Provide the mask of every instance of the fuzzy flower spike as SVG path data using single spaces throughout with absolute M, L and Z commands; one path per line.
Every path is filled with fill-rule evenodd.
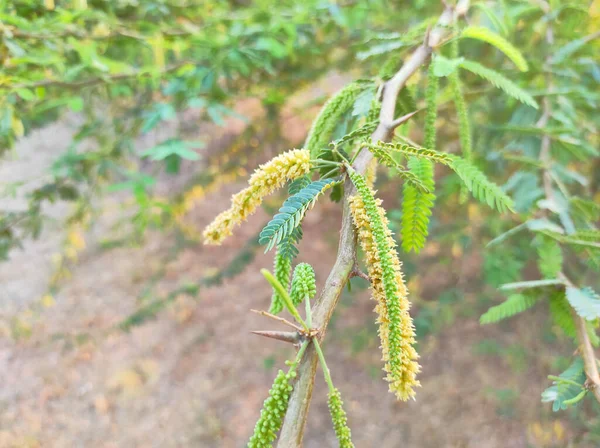
M 418 355 L 414 347 L 415 335 L 413 323 L 409 313 L 410 304 L 407 298 L 408 293 L 403 278 L 400 262 L 395 249 L 396 244 L 389 229 L 384 209 L 380 207 L 381 200 L 375 199 L 373 190 L 369 188 L 363 176 L 349 167 L 349 175 L 357 190 L 357 194 L 350 198 L 349 203 L 361 246 L 364 251 L 371 281 L 372 295 L 377 302 L 375 310 L 378 315 L 379 332 L 383 357 L 390 391 L 395 393 L 398 398 L 404 401 L 415 396 L 414 388 L 421 385 L 415 377 L 420 370 Z
M 231 207 L 217 216 L 205 229 L 203 233 L 205 244 L 220 245 L 224 239 L 232 234 L 234 227 L 247 219 L 260 205 L 265 197 L 281 187 L 287 182 L 305 175 L 310 171 L 310 151 L 297 149 L 283 153 L 257 169 L 250 178 L 248 187 L 232 196 Z

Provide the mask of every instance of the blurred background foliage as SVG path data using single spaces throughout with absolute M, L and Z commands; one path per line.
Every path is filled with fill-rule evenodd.
M 10 257 L 57 220 L 45 212 L 52 203 L 67 202 L 69 212 L 57 219 L 65 240 L 55 256 L 47 293 L 40 300 L 42 308 L 51 305 L 87 244 L 95 222 L 105 213 L 103 199 L 114 196 L 119 202 L 119 215 L 97 243 L 103 250 L 145 245 L 151 231 L 165 232 L 173 241 L 163 266 L 145 277 L 137 310 L 116 325 L 127 330 L 152 318 L 184 295 L 197 296 L 199 291 L 241 274 L 259 252 L 256 234 L 251 236 L 232 259 L 208 271 L 200 280 L 183 283 L 165 294 L 157 294 L 154 286 L 166 275 L 166 265 L 188 247 L 200 248 L 199 227 L 185 218 L 208 195 L 248 175 L 246 170 L 273 153 L 302 145 L 303 136 L 290 138 L 282 114 L 287 109 L 304 118 L 312 118 L 327 96 L 305 93 L 332 74 L 373 80 L 376 85 L 396 71 L 405 55 L 422 40 L 442 8 L 437 2 L 345 1 L 254 1 L 18 0 L 0 2 L 0 154 L 4 164 L 19 158 L 18 141 L 53 123 L 73 117 L 78 126 L 71 140 L 64 141 L 47 171 L 39 178 L 0 183 L 0 258 L 10 264 Z M 516 213 L 499 216 L 484 206 L 459 199 L 460 184 L 446 169 L 436 169 L 436 206 L 430 224 L 429 240 L 420 254 L 402 254 L 414 306 L 415 323 L 421 344 L 432 344 L 426 336 L 480 315 L 503 298 L 496 288 L 509 283 L 556 279 L 563 272 L 581 292 L 585 286 L 600 290 L 600 239 L 597 227 L 600 216 L 599 112 L 600 88 L 600 1 L 474 1 L 467 21 L 505 38 L 524 54 L 529 70 L 521 71 L 499 50 L 481 39 L 459 38 L 460 56 L 497 70 L 534 97 L 540 109 L 521 104 L 475 74 L 461 71 L 471 122 L 475 163 L 514 198 Z M 513 301 L 548 302 L 550 312 L 536 334 L 551 346 L 564 347 L 575 331 L 565 295 L 558 297 L 547 286 L 527 285 Z M 458 152 L 459 134 L 450 86 L 443 77 L 438 102 L 438 151 Z M 472 348 L 476 356 L 504 358 L 516 376 L 523 372 L 531 355 L 520 343 L 505 346 L 483 337 Z M 402 188 L 383 171 L 377 181 L 397 235 L 401 239 Z M 591 400 L 572 417 L 583 430 L 583 442 L 600 443 L 600 420 Z M 377 342 L 373 328 L 343 328 L 335 335 L 359 355 Z M 531 426 L 528 430 L 535 446 L 564 446 L 563 428 Z M 500 388 L 485 392 L 496 405 L 498 415 L 512 415 L 519 392 Z M 412 79 L 402 95 L 410 107 L 423 108 L 426 82 L 424 71 Z M 337 134 L 343 136 L 369 106 L 376 92 L 375 88 L 360 96 Z M 563 348 L 546 373 L 582 374 Z M 424 116 L 420 114 L 398 131 L 404 136 L 420 142 Z M 234 120 L 243 123 L 234 137 L 215 145 L 211 137 Z M 11 321 L 11 335 L 17 339 L 31 334 L 30 325 L 19 315 Z M 559 404 L 576 396 L 579 390 L 551 390 L 543 399 Z M 587 313 L 589 336 L 597 346 L 598 308 Z M 337 239 L 336 227 L 321 230 L 324 239 Z M 357 299 L 355 292 L 346 294 L 341 307 L 351 306 Z M 594 307 L 599 299 L 585 292 L 584 306 Z M 277 199 L 265 206 L 272 213 L 281 204 Z M 439 276 L 443 272 L 450 272 L 450 288 Z M 520 304 L 501 317 L 525 310 Z M 501 319 L 488 314 L 487 323 Z

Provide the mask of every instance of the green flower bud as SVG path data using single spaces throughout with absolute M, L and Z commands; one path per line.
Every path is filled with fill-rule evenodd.
M 294 270 L 291 288 L 290 296 L 295 306 L 297 306 L 302 303 L 305 299 L 314 297 L 316 293 L 316 282 L 314 270 L 310 264 L 304 263 L 299 263 Z
M 345 412 L 343 409 L 343 403 L 341 399 L 341 395 L 338 389 L 333 389 L 328 395 L 328 405 L 335 432 L 338 439 L 340 448 L 354 448 L 354 445 L 351 440 L 351 433 L 350 429 L 347 425 L 347 417 Z
M 287 290 L 289 286 L 292 262 L 290 258 L 283 255 L 278 248 L 277 252 L 274 259 L 274 277 L 280 282 L 283 287 Z M 284 309 L 283 300 L 275 289 L 273 289 L 271 304 L 269 312 L 273 314 L 278 314 Z

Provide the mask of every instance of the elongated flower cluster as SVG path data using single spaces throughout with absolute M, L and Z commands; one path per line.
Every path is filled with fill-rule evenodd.
M 269 397 L 264 401 L 260 416 L 255 426 L 254 432 L 248 443 L 248 448 L 270 448 L 273 442 L 276 438 L 286 412 L 293 387 L 290 383 L 296 374 L 292 367 L 288 373 L 286 373 L 280 369 L 269 392 Z
M 280 282 L 283 287 L 287 290 L 289 286 L 291 273 L 292 259 L 281 253 L 279 248 L 274 258 L 274 277 Z M 283 299 L 277 291 L 273 289 L 271 304 L 269 311 L 272 314 L 279 314 L 284 308 Z
M 387 378 L 390 383 L 390 391 L 395 393 L 398 398 L 404 400 L 414 397 L 414 387 L 421 386 L 415 377 L 420 370 L 417 353 L 413 346 L 415 342 L 413 324 L 409 312 L 410 303 L 407 298 L 407 290 L 403 280 L 401 265 L 395 249 L 396 244 L 389 229 L 384 210 L 380 206 L 381 201 L 375 198 L 372 190 L 368 187 L 364 178 L 350 168 L 349 174 L 359 193 L 348 200 L 361 245 L 365 253 L 374 298 L 377 303 L 375 310 L 378 315 L 379 333 Z
M 354 448 L 354 445 L 351 440 L 351 431 L 347 424 L 347 417 L 343 408 L 343 404 L 339 390 L 335 388 L 328 393 L 328 405 L 335 432 L 338 439 L 340 448 Z
M 276 157 L 267 163 L 259 167 L 249 179 L 249 186 L 232 197 L 231 207 L 217 216 L 205 229 L 203 235 L 205 239 L 205 244 L 219 245 L 224 239 L 232 234 L 234 227 L 247 219 L 257 208 L 262 203 L 263 198 L 283 186 L 286 182 L 303 176 L 310 171 L 310 153 L 306 150 L 291 150 Z
M 311 129 L 305 143 L 305 148 L 310 151 L 313 157 L 317 156 L 320 150 L 327 148 L 335 128 L 339 123 L 342 116 L 353 106 L 356 99 L 364 87 L 357 83 L 351 83 L 346 86 L 327 101 L 314 121 Z
M 290 294 L 292 301 L 296 306 L 302 303 L 305 299 L 314 297 L 316 293 L 316 282 L 314 270 L 310 264 L 306 263 L 299 263 L 294 270 Z

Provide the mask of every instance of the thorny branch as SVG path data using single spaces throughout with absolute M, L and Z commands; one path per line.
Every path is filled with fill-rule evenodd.
M 389 141 L 397 124 L 394 115 L 397 96 L 406 82 L 429 58 L 433 49 L 440 45 L 451 24 L 468 10 L 470 0 L 459 0 L 455 9 L 447 4 L 436 25 L 431 31 L 424 42 L 408 57 L 399 71 L 383 87 L 381 108 L 378 127 L 371 136 L 372 141 Z M 323 339 L 327 326 L 340 297 L 343 288 L 353 273 L 355 264 L 356 242 L 355 233 L 347 199 L 355 193 L 354 185 L 346 179 L 342 221 L 337 258 L 318 299 L 312 311 L 313 325 L 320 330 L 319 340 Z M 281 448 L 302 447 L 302 441 L 313 389 L 318 357 L 312 343 L 308 348 L 298 367 L 298 377 L 292 393 L 278 443 Z M 369 151 L 363 150 L 355 160 L 354 169 L 359 173 L 364 174 L 373 157 Z

